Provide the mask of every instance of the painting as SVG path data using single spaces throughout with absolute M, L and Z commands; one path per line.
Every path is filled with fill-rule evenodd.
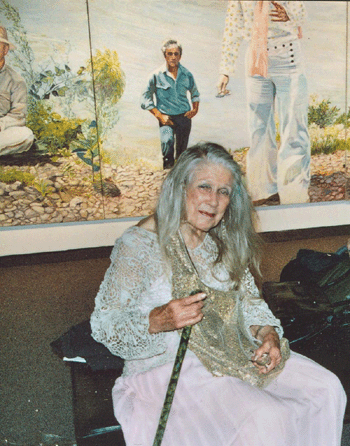
M 164 165 L 158 120 L 147 110 L 142 109 L 142 94 L 146 91 L 151 73 L 165 63 L 162 45 L 166 39 L 175 39 L 182 44 L 181 64 L 193 75 L 200 96 L 198 113 L 193 116 L 188 145 L 205 140 L 221 144 L 230 151 L 245 173 L 256 206 L 292 205 L 296 203 L 348 200 L 346 185 L 349 180 L 349 153 L 347 127 L 349 115 L 347 92 L 347 31 L 348 1 L 304 1 L 305 13 L 281 8 L 291 16 L 284 23 L 299 34 L 293 52 L 287 54 L 295 72 L 302 69 L 305 84 L 288 95 L 294 104 L 303 99 L 304 113 L 297 123 L 286 123 L 284 118 L 292 110 L 285 107 L 285 98 L 276 98 L 269 110 L 260 113 L 276 125 L 267 132 L 272 136 L 268 152 L 260 151 L 252 125 L 251 87 L 246 76 L 247 51 L 250 41 L 249 34 L 233 38 L 227 5 L 236 6 L 241 2 L 214 1 L 156 0 L 128 0 L 127 5 L 121 0 L 78 0 L 74 2 L 43 0 L 29 4 L 21 0 L 0 0 L 1 24 L 7 31 L 7 40 L 17 48 L 6 53 L 5 62 L 24 79 L 27 89 L 27 104 L 26 127 L 33 133 L 33 143 L 24 151 L 3 152 L 0 156 L 0 223 L 2 227 L 116 219 L 145 216 L 153 211 L 161 184 L 168 170 Z M 224 57 L 234 58 L 234 72 L 229 74 L 229 82 L 222 92 L 219 81 Z M 231 36 L 230 45 L 236 45 L 227 57 L 228 32 Z M 276 177 L 266 186 L 263 176 Z M 304 145 L 299 154 L 297 134 Z M 302 120 L 304 124 L 303 130 L 295 130 Z M 277 8 L 270 3 L 269 15 Z

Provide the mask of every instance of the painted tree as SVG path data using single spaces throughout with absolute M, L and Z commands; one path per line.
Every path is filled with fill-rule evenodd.
M 86 162 L 91 165 L 94 171 L 98 170 L 98 165 L 94 164 L 94 158 L 99 156 L 105 139 L 109 130 L 115 126 L 118 120 L 118 114 L 116 109 L 116 105 L 122 96 L 125 88 L 125 75 L 121 67 L 117 52 L 107 49 L 103 52 L 97 49 L 95 56 L 88 60 L 86 68 L 82 66 L 79 71 L 79 75 L 84 77 L 77 82 L 75 90 L 77 94 L 81 99 L 88 100 L 90 107 L 93 107 L 96 117 L 89 125 L 84 125 L 81 134 L 73 144 L 75 153 Z

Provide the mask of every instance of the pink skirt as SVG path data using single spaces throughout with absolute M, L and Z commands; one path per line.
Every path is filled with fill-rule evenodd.
M 266 389 L 259 389 L 232 377 L 215 377 L 207 371 L 194 354 L 188 352 L 185 357 L 163 440 L 162 446 L 340 446 L 346 399 L 345 392 L 338 378 L 332 373 L 311 360 L 293 352 L 281 374 Z M 137 375 L 118 378 L 112 392 L 115 415 L 122 427 L 127 446 L 152 446 L 173 364 L 166 364 L 159 367 Z

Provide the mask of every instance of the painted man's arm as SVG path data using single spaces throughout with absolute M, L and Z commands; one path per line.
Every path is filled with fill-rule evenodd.
M 141 108 L 145 110 L 150 110 L 154 108 L 155 108 L 154 97 L 156 89 L 155 78 L 155 76 L 151 76 L 148 82 L 147 86 L 144 90 L 141 96 Z
M 185 113 L 185 116 L 190 119 L 191 119 L 198 113 L 199 107 L 199 101 L 197 101 L 192 103 L 192 110 L 189 111 Z
M 155 76 L 151 76 L 148 83 L 147 87 L 142 94 L 141 103 L 141 108 L 148 111 L 157 118 L 158 121 L 163 125 L 173 125 L 173 123 L 168 115 L 161 113 L 157 108 L 154 102 L 154 97 L 156 90 L 156 81 Z
M 219 69 L 219 78 L 217 86 L 219 96 L 225 96 L 228 92 L 227 87 L 229 80 L 229 75 L 234 73 L 240 46 L 243 39 L 244 23 L 243 11 L 241 1 L 229 1 L 225 21 L 225 25 L 222 44 L 221 57 Z
M 234 73 L 235 69 L 235 64 L 237 59 L 240 46 L 243 39 L 244 23 L 243 11 L 241 1 L 229 1 L 225 20 L 225 24 L 221 52 L 221 58 L 219 72 L 221 74 L 229 75 Z
M 191 84 L 190 90 L 189 88 L 191 98 L 192 106 L 192 110 L 189 111 L 185 113 L 185 116 L 190 119 L 191 119 L 198 113 L 200 97 L 200 93 L 199 92 L 192 74 L 190 74 L 190 86 Z

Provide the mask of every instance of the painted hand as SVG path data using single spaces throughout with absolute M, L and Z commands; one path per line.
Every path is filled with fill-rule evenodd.
M 270 15 L 272 18 L 271 20 L 275 22 L 286 22 L 290 20 L 288 15 L 284 7 L 277 2 L 276 1 L 272 1 L 273 6 L 275 7 L 270 14 Z

